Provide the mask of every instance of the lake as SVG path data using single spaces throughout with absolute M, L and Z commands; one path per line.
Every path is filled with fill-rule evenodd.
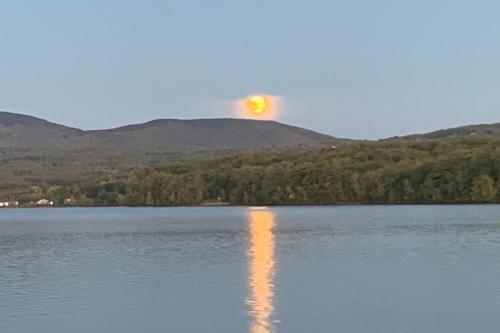
M 244 207 L 9 209 L 0 210 L 0 332 L 255 332 L 499 332 L 500 326 L 500 206 L 363 206 L 250 208 Z

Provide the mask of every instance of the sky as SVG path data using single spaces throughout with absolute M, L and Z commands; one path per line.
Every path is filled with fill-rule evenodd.
M 467 124 L 500 122 L 500 1 L 394 0 L 363 1 L 265 0 L 246 1 L 232 0 L 127 1 L 123 0 L 50 1 L 0 0 L 0 110 L 28 114 L 66 125 L 87 129 L 102 129 L 160 118 L 221 118 L 237 116 L 232 107 L 235 101 L 251 94 L 260 93 L 280 97 L 279 121 L 341 137 L 373 139 L 427 131 Z

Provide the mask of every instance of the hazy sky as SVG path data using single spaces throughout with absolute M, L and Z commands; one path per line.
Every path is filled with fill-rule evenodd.
M 245 1 L 231 0 L 127 1 L 123 0 L 45 1 L 0 0 L 0 109 L 30 114 L 64 124 L 90 129 L 111 127 L 158 118 L 232 117 L 230 102 L 254 92 L 260 92 L 281 96 L 284 102 L 280 121 L 343 137 L 374 138 L 424 131 L 470 123 L 500 122 L 500 2 L 483 0 L 467 1 L 424 0 L 316 1 L 309 0 Z

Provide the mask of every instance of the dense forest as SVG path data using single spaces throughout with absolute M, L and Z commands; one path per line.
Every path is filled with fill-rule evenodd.
M 393 140 L 374 142 L 345 143 L 336 147 L 309 149 L 250 151 L 237 153 L 231 155 L 156 168 L 147 168 L 132 170 L 126 175 L 82 183 L 48 184 L 31 187 L 31 199 L 48 198 L 57 204 L 70 203 L 76 205 L 144 205 L 159 206 L 190 205 L 223 202 L 248 205 L 329 204 L 352 204 L 356 203 L 379 204 L 440 203 L 500 203 L 500 138 L 496 136 L 464 136 L 435 140 Z

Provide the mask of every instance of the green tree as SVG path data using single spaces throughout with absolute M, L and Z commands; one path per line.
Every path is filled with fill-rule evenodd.
M 495 183 L 493 179 L 489 176 L 484 174 L 474 178 L 472 184 L 471 197 L 473 201 L 478 202 L 489 202 L 493 200 L 496 196 L 498 192 L 497 188 L 495 187 Z
M 33 201 L 37 201 L 41 199 L 43 194 L 42 188 L 39 186 L 32 186 L 30 190 L 31 190 L 31 196 Z

